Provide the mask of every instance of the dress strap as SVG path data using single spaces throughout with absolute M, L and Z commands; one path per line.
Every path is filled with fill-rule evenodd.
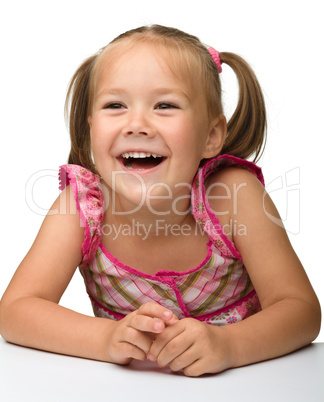
M 70 184 L 74 195 L 74 199 L 78 210 L 82 225 L 85 230 L 85 238 L 82 247 L 82 254 L 83 256 L 81 266 L 91 262 L 94 257 L 101 240 L 104 211 L 104 201 L 102 188 L 99 176 L 93 173 L 89 170 L 77 165 L 69 164 L 60 166 L 59 177 L 60 184 L 59 189 L 62 190 Z
M 217 217 L 211 207 L 206 196 L 204 183 L 207 177 L 211 174 L 226 168 L 233 166 L 246 169 L 256 176 L 264 187 L 264 180 L 261 169 L 252 162 L 229 155 L 221 155 L 210 160 L 199 169 L 193 182 L 191 198 L 192 208 L 192 213 L 197 223 L 202 226 L 202 227 L 214 244 L 225 256 L 230 256 L 242 260 L 241 256 L 234 244 L 226 235 Z

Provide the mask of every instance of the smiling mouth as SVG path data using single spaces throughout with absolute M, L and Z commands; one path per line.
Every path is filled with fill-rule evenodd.
M 127 169 L 134 170 L 142 170 L 142 171 L 154 168 L 155 167 L 162 163 L 165 157 L 157 154 L 144 152 L 125 152 L 118 157 L 118 159 Z

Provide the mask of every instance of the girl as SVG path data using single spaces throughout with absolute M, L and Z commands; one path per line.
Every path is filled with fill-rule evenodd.
M 255 162 L 263 150 L 266 120 L 263 97 L 257 79 L 248 65 L 239 56 L 205 47 L 197 38 L 175 29 L 158 26 L 140 28 L 124 33 L 82 64 L 72 79 L 67 98 L 70 118 L 71 151 L 68 164 L 61 167 L 60 176 L 62 192 L 51 208 L 31 249 L 19 267 L 1 300 L 0 313 L 1 335 L 10 342 L 60 353 L 127 365 L 132 359 L 156 361 L 160 367 L 169 366 L 172 371 L 182 370 L 189 376 L 213 373 L 286 354 L 309 343 L 316 338 L 320 327 L 320 306 L 303 268 L 292 248 L 272 201 L 264 190 L 261 169 L 245 159 L 255 154 Z M 96 317 L 88 317 L 59 306 L 59 301 L 78 265 L 81 271 Z M 222 109 L 220 78 L 223 63 L 229 65 L 238 76 L 239 98 L 236 110 L 227 125 Z

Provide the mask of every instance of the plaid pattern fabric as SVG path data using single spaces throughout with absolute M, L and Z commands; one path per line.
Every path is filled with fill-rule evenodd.
M 161 271 L 152 276 L 138 272 L 115 259 L 101 244 L 92 263 L 80 269 L 93 305 L 95 315 L 118 319 L 137 309 L 146 302 L 156 302 L 172 310 L 179 318 L 192 317 L 200 319 L 212 319 L 217 312 L 232 310 L 237 302 L 254 295 L 252 284 L 241 261 L 231 258 L 222 256 L 217 248 L 209 241 L 208 248 L 208 254 L 205 262 L 199 268 L 186 272 L 173 272 Z M 249 307 L 255 308 L 255 303 Z
M 250 170 L 263 183 L 262 171 L 251 162 L 227 155 L 223 155 L 210 161 L 199 169 L 193 183 L 192 196 L 192 215 L 208 235 L 210 240 L 207 245 L 208 251 L 205 259 L 197 268 L 185 272 L 159 271 L 152 276 L 125 265 L 108 252 L 100 241 L 101 234 L 103 199 L 101 192 L 98 197 L 99 202 L 94 206 L 93 191 L 90 198 L 81 195 L 89 192 L 89 174 L 94 177 L 96 191 L 100 190 L 100 184 L 97 176 L 88 171 L 88 175 L 84 174 L 84 169 L 75 165 L 69 165 L 61 167 L 67 174 L 74 193 L 79 195 L 76 199 L 86 234 L 83 250 L 84 259 L 79 267 L 96 316 L 105 317 L 118 320 L 148 302 L 156 302 L 170 309 L 178 318 L 192 317 L 210 324 L 222 325 L 239 321 L 260 310 L 260 304 L 239 253 L 223 232 L 218 220 L 208 203 L 205 193 L 204 181 L 209 174 L 225 167 L 234 165 Z M 78 169 L 82 170 L 83 174 L 78 174 Z

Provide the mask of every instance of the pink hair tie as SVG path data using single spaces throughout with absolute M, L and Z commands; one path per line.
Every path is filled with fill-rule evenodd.
M 212 57 L 217 67 L 219 73 L 220 73 L 222 72 L 222 68 L 221 63 L 222 63 L 220 59 L 219 52 L 213 48 L 211 47 L 209 47 L 208 50 Z

